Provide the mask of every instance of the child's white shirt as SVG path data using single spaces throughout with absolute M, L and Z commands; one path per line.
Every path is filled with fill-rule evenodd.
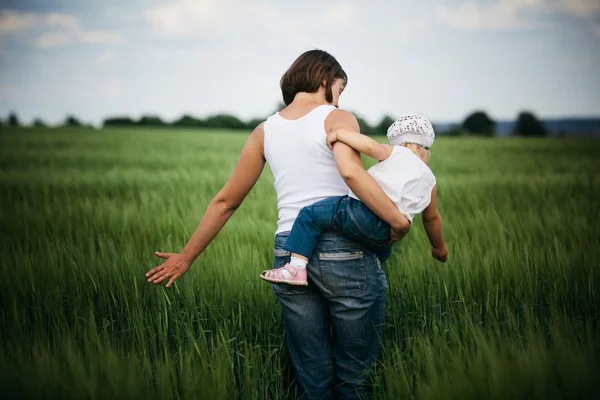
M 431 203 L 431 192 L 436 183 L 436 179 L 431 170 L 424 161 L 409 149 L 403 146 L 394 146 L 391 155 L 385 160 L 380 162 L 369 169 L 368 172 L 374 178 L 384 191 L 397 207 L 400 212 L 407 216 L 412 224 L 414 216 L 422 212 Z M 358 198 L 350 189 L 349 196 L 358 200 Z

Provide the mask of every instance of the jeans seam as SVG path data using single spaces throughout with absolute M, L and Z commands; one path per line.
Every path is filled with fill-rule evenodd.
M 281 249 L 274 249 L 274 255 L 277 257 L 283 257 L 290 256 L 291 252 L 287 250 Z
M 360 259 L 363 257 L 364 251 L 360 250 L 355 252 L 341 252 L 337 253 L 331 252 L 318 252 L 319 260 L 334 261 L 346 261 Z

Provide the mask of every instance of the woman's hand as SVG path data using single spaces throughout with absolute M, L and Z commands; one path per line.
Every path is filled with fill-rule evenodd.
M 391 239 L 389 243 L 388 244 L 390 245 L 404 238 L 408 232 L 402 231 L 397 231 L 392 228 L 390 228 L 390 235 Z
M 180 277 L 189 269 L 193 262 L 183 257 L 181 253 L 170 253 L 154 252 L 157 256 L 168 260 L 162 264 L 154 268 L 145 275 L 149 277 L 148 282 L 157 284 L 170 277 L 170 279 L 166 286 L 166 287 L 170 287 L 174 281 Z
M 410 230 L 411 223 L 408 218 L 404 214 L 400 214 L 401 218 L 393 225 L 390 226 L 390 235 L 391 239 L 388 245 L 390 245 L 399 240 L 403 239 Z

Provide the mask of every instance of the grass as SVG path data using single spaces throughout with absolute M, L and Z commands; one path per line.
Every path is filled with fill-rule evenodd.
M 3 130 L 0 134 L 0 266 L 3 279 L 0 294 L 0 378 L 4 398 L 118 399 L 153 398 L 167 399 L 208 398 L 292 399 L 298 396 L 286 348 L 279 306 L 268 284 L 257 278 L 260 271 L 273 264 L 272 246 L 277 214 L 271 174 L 267 171 L 222 232 L 183 278 L 170 289 L 146 283 L 145 272 L 161 262 L 153 254 L 154 250 L 177 252 L 186 244 L 207 205 L 230 175 L 247 135 L 220 131 L 118 130 Z M 600 394 L 600 324 L 598 319 L 600 300 L 600 177 L 596 172 L 600 141 L 580 139 L 440 139 L 433 148 L 431 166 L 438 179 L 438 202 L 451 257 L 443 266 L 433 261 L 421 222 L 417 222 L 408 238 L 396 245 L 393 257 L 384 265 L 389 281 L 383 354 L 372 379 L 376 399 L 520 399 L 597 398 Z

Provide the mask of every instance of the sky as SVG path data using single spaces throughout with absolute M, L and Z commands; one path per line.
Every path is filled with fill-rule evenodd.
M 339 105 L 376 124 L 385 114 L 394 117 L 417 111 L 438 122 L 462 121 L 472 110 L 486 110 L 495 120 L 514 119 L 520 110 L 530 110 L 544 118 L 600 115 L 600 0 L 362 1 L 314 0 L 293 1 L 257 0 L 96 0 L 0 0 L 0 118 L 4 119 L 13 110 L 26 123 L 37 117 L 54 124 L 73 114 L 83 121 L 98 124 L 107 116 L 128 115 L 137 118 L 146 114 L 158 115 L 169 121 L 186 114 L 202 117 L 218 113 L 231 113 L 243 119 L 269 116 L 281 101 L 279 78 L 302 52 L 315 48 L 324 49 L 336 57 L 350 78 Z

